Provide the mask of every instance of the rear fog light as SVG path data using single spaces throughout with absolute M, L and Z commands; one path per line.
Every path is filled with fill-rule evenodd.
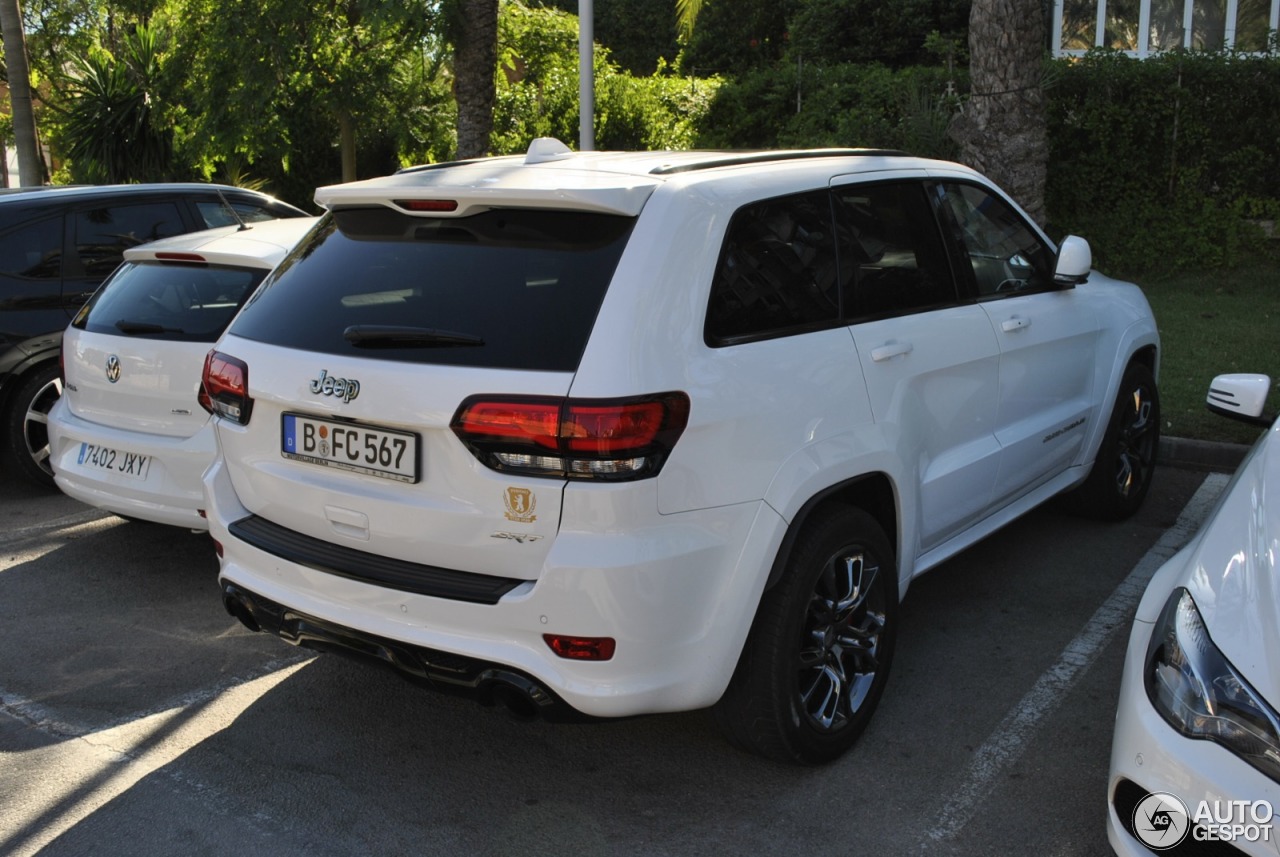
M 609 637 L 580 637 L 564 635 L 544 634 L 544 639 L 555 654 L 562 658 L 574 660 L 607 661 L 613 657 L 616 647 L 616 641 Z

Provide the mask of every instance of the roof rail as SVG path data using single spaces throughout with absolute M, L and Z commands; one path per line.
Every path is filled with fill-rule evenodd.
M 909 153 L 900 150 L 869 148 L 834 148 L 822 149 L 783 151 L 723 152 L 716 156 L 712 153 L 708 160 L 654 168 L 650 173 L 656 175 L 667 175 L 700 170 L 760 163 L 830 157 L 864 156 L 908 156 Z

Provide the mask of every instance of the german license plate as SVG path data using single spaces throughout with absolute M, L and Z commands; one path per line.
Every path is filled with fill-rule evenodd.
M 120 451 L 99 445 L 82 442 L 77 462 L 80 466 L 109 472 L 138 479 L 145 479 L 152 459 L 152 455 Z
M 369 425 L 325 420 L 294 413 L 287 413 L 282 416 L 282 455 L 286 458 L 407 483 L 418 482 L 418 438 L 416 434 Z

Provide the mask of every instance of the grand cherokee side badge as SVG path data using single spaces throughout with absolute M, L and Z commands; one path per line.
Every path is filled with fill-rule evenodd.
M 318 378 L 310 382 L 310 389 L 312 393 L 340 398 L 344 403 L 348 403 L 358 396 L 360 389 L 359 381 L 352 379 L 337 378 L 328 375 L 327 370 L 322 370 Z
M 108 356 L 105 367 L 105 372 L 107 380 L 114 384 L 119 380 L 121 373 L 121 364 L 118 356 L 114 355 Z

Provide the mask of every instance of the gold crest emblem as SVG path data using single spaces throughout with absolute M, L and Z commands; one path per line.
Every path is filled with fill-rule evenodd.
M 536 497 L 531 490 L 526 488 L 508 487 L 505 492 L 506 518 L 512 521 L 524 523 L 531 523 L 536 521 Z

